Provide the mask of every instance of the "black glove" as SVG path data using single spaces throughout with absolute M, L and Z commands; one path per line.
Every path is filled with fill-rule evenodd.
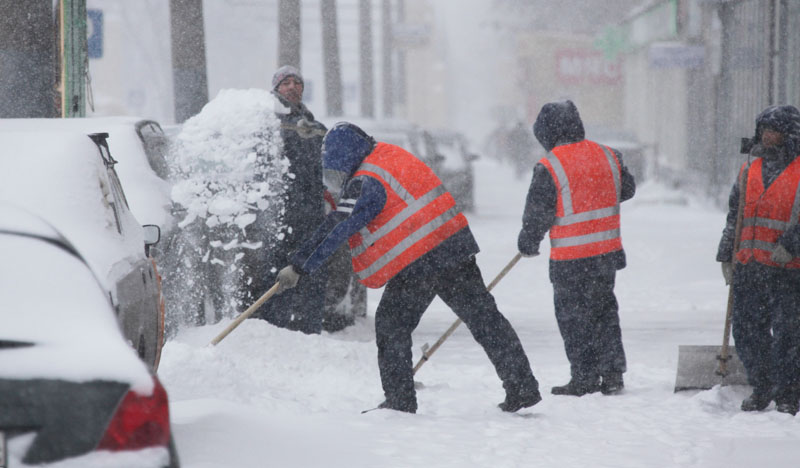
M 520 251 L 520 253 L 523 257 L 530 258 L 540 255 L 540 253 L 538 250 L 533 252 L 528 253 Z
M 280 294 L 283 292 L 296 286 L 300 278 L 300 274 L 296 271 L 292 265 L 288 265 L 279 271 L 277 277 L 277 281 L 279 285 L 276 294 Z

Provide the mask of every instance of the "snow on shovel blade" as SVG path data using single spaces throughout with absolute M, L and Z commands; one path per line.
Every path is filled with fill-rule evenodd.
M 709 389 L 716 385 L 748 385 L 746 372 L 733 346 L 728 348 L 730 358 L 727 362 L 727 376 L 718 375 L 719 363 L 718 357 L 722 346 L 692 346 L 680 345 L 679 349 L 678 366 L 675 387 L 675 392 L 686 390 Z

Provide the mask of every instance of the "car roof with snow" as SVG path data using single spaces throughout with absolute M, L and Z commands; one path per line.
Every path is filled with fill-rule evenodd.
M 0 119 L 0 132 L 30 131 L 37 132 L 80 132 L 85 134 L 105 132 L 109 134 L 108 142 L 112 156 L 119 162 L 115 169 L 125 189 L 131 211 L 142 224 L 157 224 L 165 231 L 171 227 L 170 202 L 170 184 L 155 173 L 149 162 L 143 143 L 136 130 L 136 125 L 151 121 L 137 117 L 118 116 L 111 117 L 70 118 L 66 119 L 56 118 Z
M 120 264 L 134 261 L 143 256 L 144 240 L 140 222 L 126 209 L 122 209 L 121 189 L 116 188 L 97 145 L 86 134 L 73 132 L 43 132 L 39 131 L 17 132 L 0 131 L 0 144 L 5 154 L 0 160 L 0 200 L 9 201 L 44 219 L 73 244 L 100 277 L 113 281 Z
M 4 342 L 0 364 L 0 378 L 11 379 L 46 378 L 82 382 L 93 380 L 111 380 L 129 383 L 134 388 L 149 392 L 152 382 L 146 367 L 123 338 L 107 296 L 94 274 L 52 225 L 24 208 L 5 202 L 0 202 L 0 256 L 3 260 L 0 270 L 0 341 Z

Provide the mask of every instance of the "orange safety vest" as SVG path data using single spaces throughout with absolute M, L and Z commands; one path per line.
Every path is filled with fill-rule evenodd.
M 441 181 L 428 166 L 410 153 L 395 145 L 379 142 L 373 151 L 361 164 L 353 177 L 371 177 L 379 181 L 386 191 L 387 199 L 382 211 L 363 228 L 349 238 L 353 268 L 361 283 L 370 288 L 379 288 L 407 266 L 468 225 L 466 218 L 456 207 L 455 199 L 444 187 Z
M 762 174 L 763 159 L 757 158 L 750 166 L 747 177 L 746 187 L 744 191 L 745 201 L 739 247 L 736 257 L 739 262 L 745 264 L 754 258 L 757 262 L 772 266 L 791 268 L 800 268 L 800 257 L 796 257 L 786 265 L 780 265 L 770 259 L 780 237 L 787 229 L 797 224 L 800 216 L 800 158 L 796 158 L 770 185 L 765 191 Z M 744 164 L 741 170 L 746 170 Z M 740 197 L 742 192 L 740 187 Z
M 620 230 L 621 166 L 612 150 L 589 140 L 583 140 L 576 143 L 558 146 L 539 161 L 548 169 L 555 183 L 557 191 L 556 220 L 550 230 L 551 252 L 550 259 L 555 260 L 571 260 L 591 257 L 622 250 Z

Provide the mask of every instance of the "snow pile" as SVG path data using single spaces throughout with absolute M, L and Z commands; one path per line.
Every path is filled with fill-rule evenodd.
M 174 181 L 172 199 L 178 209 L 179 232 L 170 250 L 170 255 L 176 260 L 173 273 L 165 276 L 173 291 L 187 292 L 170 302 L 181 314 L 180 321 L 204 322 L 205 304 L 211 299 L 217 316 L 230 315 L 253 297 L 247 288 L 257 264 L 260 250 L 268 248 L 283 237 L 286 228 L 282 222 L 286 184 L 284 177 L 288 173 L 289 161 L 283 156 L 279 121 L 275 115 L 275 100 L 267 91 L 254 89 L 246 90 L 231 90 L 222 91 L 197 114 L 185 123 L 173 146 L 170 161 Z
M 275 115 L 274 98 L 264 90 L 229 90 L 221 90 L 217 97 L 206 105 L 200 113 L 187 121 L 175 142 L 173 160 L 178 179 L 172 191 L 173 200 L 187 209 L 187 216 L 180 222 L 181 228 L 202 217 L 210 228 L 225 223 L 243 229 L 254 221 L 256 212 L 282 206 L 282 200 L 277 196 L 283 191 L 282 175 L 288 168 L 290 162 L 281 155 L 280 122 Z

